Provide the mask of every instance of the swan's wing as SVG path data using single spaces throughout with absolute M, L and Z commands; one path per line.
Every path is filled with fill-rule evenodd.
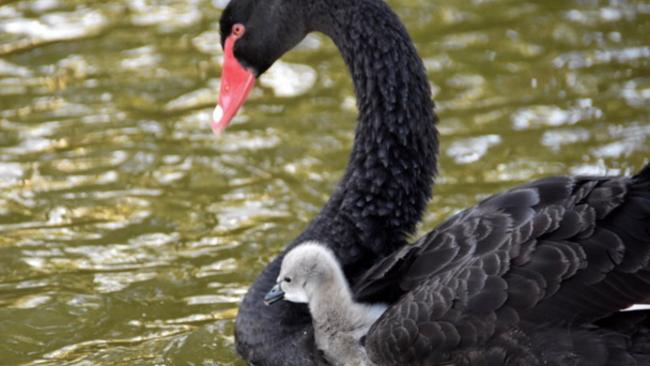
M 576 202 L 566 208 L 558 229 L 545 233 L 536 239 L 539 248 L 554 248 L 552 256 L 546 257 L 547 265 L 535 262 L 540 255 L 535 252 L 529 261 L 518 263 L 507 276 L 513 290 L 517 279 L 532 280 L 525 272 L 538 268 L 541 274 L 545 268 L 551 268 L 558 262 L 565 266 L 568 251 L 580 255 L 579 267 L 576 272 L 547 283 L 544 296 L 537 302 L 519 307 L 522 319 L 532 322 L 586 323 L 594 321 L 637 302 L 643 302 L 650 298 L 650 165 L 639 174 L 633 178 L 613 178 L 599 182 L 590 189 L 584 189 Z M 589 222 L 589 230 L 575 233 L 571 222 L 580 219 Z M 520 280 L 519 292 L 524 289 Z M 516 306 L 511 300 L 509 305 Z M 569 259 L 568 264 L 575 263 Z
M 360 301 L 371 301 L 376 299 L 391 302 L 412 289 L 424 279 L 462 267 L 469 260 L 474 260 L 481 255 L 500 249 L 511 242 L 522 243 L 528 240 L 533 234 L 534 217 L 539 215 L 540 201 L 560 201 L 568 197 L 571 191 L 569 178 L 559 177 L 546 179 L 528 184 L 491 197 L 483 201 L 476 206 L 465 210 L 449 218 L 438 227 L 410 246 L 406 246 L 375 264 L 354 284 L 353 291 Z M 541 222 L 536 226 L 545 226 L 545 222 Z
M 372 296 L 373 291 L 386 285 L 379 278 L 382 274 L 404 294 L 371 329 L 367 338 L 367 349 L 370 356 L 405 363 L 430 358 L 431 362 L 449 359 L 451 351 L 489 345 L 520 354 L 524 363 L 530 354 L 533 340 L 519 332 L 530 325 L 566 324 L 559 329 L 603 317 L 640 299 L 650 292 L 650 278 L 647 271 L 650 248 L 650 175 L 646 171 L 635 178 L 551 178 L 538 181 L 492 197 L 450 219 L 414 245 L 383 261 L 384 267 L 371 269 L 358 287 L 365 296 Z M 597 346 L 581 340 L 581 334 L 590 332 L 575 325 L 564 338 L 556 331 L 556 342 L 575 346 L 572 352 L 584 352 Z M 486 359 L 503 357 L 502 353 L 490 353 L 488 346 L 478 354 Z M 600 344 L 605 348 L 609 343 L 603 340 Z M 366 284 L 372 278 L 376 283 Z

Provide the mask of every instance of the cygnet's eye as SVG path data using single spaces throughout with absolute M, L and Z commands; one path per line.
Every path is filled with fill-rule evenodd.
M 286 277 L 282 280 L 288 283 L 289 283 L 293 280 L 289 277 Z

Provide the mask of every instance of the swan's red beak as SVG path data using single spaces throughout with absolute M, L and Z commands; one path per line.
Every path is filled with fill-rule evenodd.
M 229 35 L 225 41 L 224 58 L 220 87 L 220 93 L 218 98 L 217 105 L 213 113 L 212 129 L 215 134 L 219 135 L 228 125 L 246 99 L 253 87 L 255 82 L 255 75 L 249 70 L 243 67 L 235 57 L 233 49 L 235 41 L 239 38 L 233 35 Z

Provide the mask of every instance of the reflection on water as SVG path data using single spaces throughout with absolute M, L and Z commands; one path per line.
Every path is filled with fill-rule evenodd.
M 0 4 L 0 355 L 8 365 L 154 365 L 165 364 L 242 365 L 234 353 L 232 332 L 237 306 L 247 287 L 267 261 L 312 218 L 329 195 L 347 160 L 356 109 L 351 83 L 333 43 L 319 35 L 311 35 L 264 76 L 228 132 L 216 139 L 208 125 L 219 85 L 219 64 L 222 57 L 217 20 L 227 0 L 74 1 L 52 0 L 12 0 Z M 544 175 L 630 173 L 650 157 L 650 46 L 650 7 L 633 1 L 580 1 L 554 2 L 390 0 L 407 24 L 426 63 L 441 118 L 441 177 L 421 231 L 425 231 L 450 214 L 495 191 Z
M 307 65 L 295 64 L 291 64 L 281 61 L 277 61 L 271 69 L 260 77 L 260 83 L 264 86 L 273 90 L 275 95 L 281 97 L 295 97 L 304 94 L 313 88 L 317 77 L 315 70 Z

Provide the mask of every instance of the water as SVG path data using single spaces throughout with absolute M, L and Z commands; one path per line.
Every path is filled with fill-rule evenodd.
M 258 272 L 319 211 L 346 164 L 356 114 L 351 83 L 333 43 L 321 35 L 310 36 L 263 77 L 247 105 L 222 138 L 213 137 L 209 124 L 218 88 L 220 49 L 216 24 L 226 0 L 70 1 L 58 0 L 4 1 L 0 7 L 0 365 L 243 365 L 233 352 L 233 322 L 239 301 Z M 442 123 L 441 176 L 421 231 L 426 231 L 449 215 L 487 195 L 516 184 L 547 175 L 591 173 L 628 174 L 640 168 L 650 155 L 650 6 L 641 2 L 592 0 L 529 2 L 510 0 L 390 0 L 413 36 L 429 71 Z

